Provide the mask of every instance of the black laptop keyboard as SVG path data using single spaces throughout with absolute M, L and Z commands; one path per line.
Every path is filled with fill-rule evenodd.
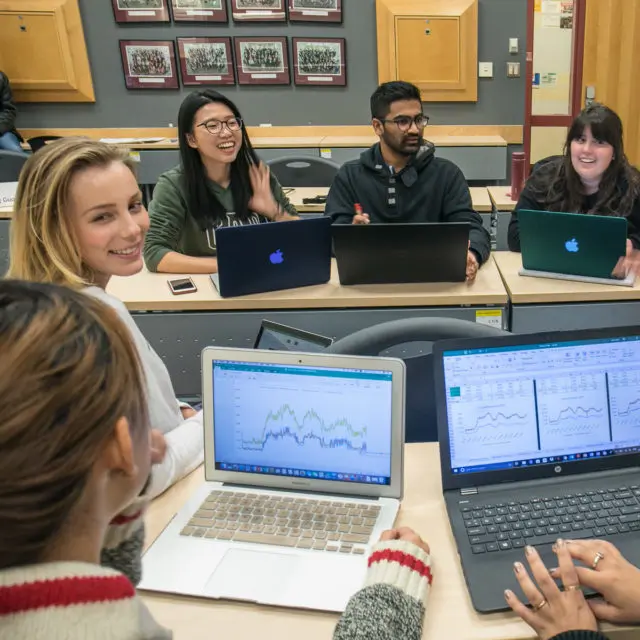
M 478 554 L 522 548 L 526 545 L 538 545 L 552 543 L 559 538 L 573 539 L 586 538 L 604 538 L 640 530 L 640 485 L 620 487 L 616 489 L 579 492 L 551 497 L 535 497 L 526 501 L 460 506 L 473 553 Z

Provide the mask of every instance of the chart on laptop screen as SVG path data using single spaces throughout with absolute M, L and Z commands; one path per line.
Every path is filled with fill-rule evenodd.
M 214 432 L 216 468 L 224 470 L 299 476 L 329 480 L 338 480 L 388 484 L 391 462 L 392 376 L 391 372 L 215 361 L 214 366 Z
M 465 473 L 586 459 L 640 452 L 640 339 L 635 338 L 546 344 L 445 352 L 444 361 L 451 463 L 453 473 Z

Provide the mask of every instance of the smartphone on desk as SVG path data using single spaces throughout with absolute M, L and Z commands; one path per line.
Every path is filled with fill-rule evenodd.
M 168 284 L 171 291 L 175 295 L 177 295 L 195 292 L 197 291 L 197 287 L 193 281 L 190 277 L 181 278 L 168 280 Z

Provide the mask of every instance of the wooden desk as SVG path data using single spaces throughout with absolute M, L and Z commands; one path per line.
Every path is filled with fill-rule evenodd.
M 490 213 L 493 209 L 491 200 L 488 191 L 486 187 L 470 187 L 470 191 L 474 210 L 480 213 Z
M 536 637 L 529 627 L 512 613 L 480 615 L 473 610 L 467 591 L 442 496 L 438 445 L 433 443 L 405 445 L 405 495 L 396 523 L 414 528 L 429 542 L 432 551 L 434 578 L 426 615 L 423 636 L 423 640 L 441 640 L 448 637 L 457 640 L 528 640 Z M 269 607 L 250 604 L 143 593 L 143 599 L 158 622 L 174 631 L 176 640 L 209 640 L 213 637 L 239 640 L 304 638 L 308 640 L 330 640 L 338 616 L 334 614 Z M 205 478 L 201 467 L 153 502 L 146 517 L 147 547 L 158 535 Z M 616 640 L 637 639 L 637 630 L 607 629 L 607 633 Z
M 400 318 L 432 316 L 453 317 L 474 321 L 499 324 L 506 329 L 508 297 L 495 264 L 490 260 L 482 267 L 474 284 L 459 283 L 341 286 L 334 266 L 330 282 L 322 285 L 234 298 L 221 298 L 207 275 L 193 275 L 198 292 L 173 297 L 166 282 L 174 275 L 144 272 L 128 278 L 112 278 L 107 290 L 123 301 L 132 312 L 135 320 L 153 347 L 166 361 L 177 396 L 189 396 L 200 393 L 200 353 L 203 347 L 213 345 L 252 347 L 264 318 L 338 339 L 365 327 Z
M 516 333 L 529 333 L 541 331 L 636 325 L 640 316 L 640 280 L 632 287 L 593 284 L 581 282 L 525 277 L 518 274 L 522 266 L 521 254 L 503 251 L 492 254 L 499 269 L 512 304 L 512 331 Z
M 13 208 L 10 206 L 0 206 L 0 219 L 8 219 L 12 218 L 13 212 Z
M 517 201 L 512 200 L 510 194 L 510 186 L 492 186 L 488 188 L 491 199 L 493 202 L 497 211 L 510 212 L 514 210 Z

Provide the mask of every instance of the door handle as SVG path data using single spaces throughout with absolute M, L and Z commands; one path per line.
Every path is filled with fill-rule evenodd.
M 585 92 L 585 107 L 591 106 L 595 100 L 596 94 L 596 90 L 595 86 L 591 85 L 586 87 Z

